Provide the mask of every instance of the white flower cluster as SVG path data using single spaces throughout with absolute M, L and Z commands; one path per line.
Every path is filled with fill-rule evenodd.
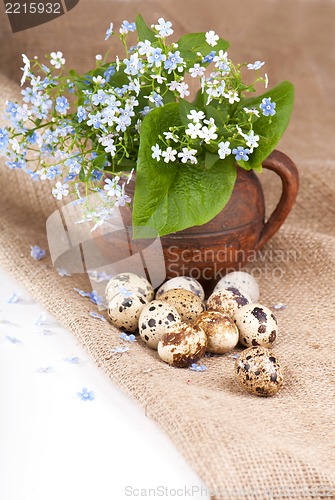
M 167 147 L 164 151 L 157 143 L 151 147 L 152 153 L 152 158 L 158 161 L 162 158 L 165 163 L 180 161 L 182 163 L 198 164 L 198 160 L 197 156 L 199 152 L 199 148 L 195 149 L 192 145 L 201 146 L 202 143 L 215 145 L 217 149 L 218 159 L 224 159 L 232 153 L 235 155 L 236 160 L 246 159 L 245 155 L 251 154 L 259 145 L 260 137 L 251 129 L 248 133 L 244 133 L 240 127 L 236 125 L 236 135 L 240 135 L 244 139 L 246 148 L 242 146 L 232 149 L 230 148 L 231 144 L 229 140 L 218 141 L 218 128 L 213 117 L 206 119 L 206 114 L 202 111 L 198 111 L 193 108 L 187 116 L 190 121 L 182 134 L 179 136 L 172 126 L 171 131 L 163 133 Z M 245 112 L 250 115 L 258 114 L 258 110 L 244 108 Z M 181 148 L 179 152 L 168 144 L 172 141 Z M 185 144 L 185 137 L 187 142 Z

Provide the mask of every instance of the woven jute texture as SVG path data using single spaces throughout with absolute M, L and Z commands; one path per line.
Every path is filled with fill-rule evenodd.
M 159 16 L 172 19 L 178 34 L 212 28 L 233 42 L 232 54 L 240 59 L 269 61 L 267 69 L 273 84 L 284 78 L 293 80 L 298 91 L 291 125 L 280 147 L 296 161 L 301 175 L 300 194 L 295 208 L 283 227 L 259 255 L 258 261 L 249 265 L 258 273 L 261 290 L 261 301 L 267 305 L 283 302 L 288 307 L 277 313 L 280 329 L 279 338 L 274 350 L 281 357 L 285 373 L 285 387 L 273 398 L 257 398 L 242 392 L 234 378 L 234 360 L 231 356 L 212 357 L 205 360 L 208 371 L 200 373 L 171 368 L 159 360 L 156 353 L 136 342 L 127 354 L 110 356 L 111 349 L 119 344 L 119 335 L 111 326 L 90 317 L 91 304 L 73 291 L 74 286 L 87 290 L 90 284 L 84 275 L 60 278 L 48 259 L 36 263 L 30 256 L 30 245 L 37 244 L 46 249 L 45 220 L 58 207 L 51 196 L 49 183 L 34 183 L 20 171 L 11 171 L 2 165 L 0 171 L 0 263 L 25 285 L 29 291 L 77 337 L 108 377 L 145 407 L 146 414 L 158 423 L 212 491 L 214 498 L 335 498 L 335 436 L 334 425 L 335 403 L 334 307 L 335 253 L 335 162 L 329 160 L 333 155 L 335 97 L 330 92 L 334 70 L 334 34 L 335 4 L 325 0 L 286 1 L 266 0 L 230 2 L 213 0 L 185 2 L 172 1 L 120 2 L 81 0 L 78 6 L 66 16 L 44 26 L 14 35 L 10 34 L 8 20 L 1 18 L 1 50 L 0 105 L 2 109 L 6 99 L 19 97 L 19 88 L 14 82 L 22 52 L 41 55 L 51 50 L 62 50 L 76 69 L 89 68 L 96 53 L 103 51 L 103 44 L 94 40 L 109 21 L 132 20 L 139 9 L 151 23 Z M 269 212 L 279 197 L 279 188 L 269 174 L 264 180 Z

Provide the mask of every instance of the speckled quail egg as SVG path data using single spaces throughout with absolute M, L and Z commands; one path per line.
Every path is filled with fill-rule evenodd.
M 171 279 L 167 281 L 157 290 L 156 295 L 156 299 L 160 299 L 162 295 L 169 290 L 174 289 L 184 289 L 192 292 L 199 296 L 201 300 L 204 300 L 205 296 L 204 290 L 201 284 L 195 279 L 190 277 L 184 276 L 180 276 Z
M 160 300 L 165 301 L 174 306 L 180 315 L 182 321 L 189 322 L 194 322 L 198 317 L 205 309 L 204 304 L 200 298 L 192 292 L 184 289 L 171 289 L 166 292 L 160 296 Z
M 198 361 L 202 357 L 205 352 L 207 344 L 207 336 L 203 330 L 199 326 L 186 323 L 179 323 L 172 328 L 169 332 L 164 334 L 158 344 L 158 353 L 161 359 L 172 366 L 179 367 L 187 367 Z
M 248 273 L 241 271 L 234 271 L 221 278 L 215 287 L 213 292 L 230 287 L 237 288 L 240 292 L 249 296 L 252 302 L 258 302 L 259 298 L 259 287 L 258 283 L 254 277 Z
M 207 352 L 218 354 L 223 354 L 233 349 L 238 342 L 239 338 L 238 330 L 235 324 L 231 318 L 218 311 L 209 310 L 202 313 L 198 318 L 195 324 L 201 327 L 208 337 Z
M 114 326 L 125 331 L 133 332 L 136 331 L 141 311 L 148 302 L 146 298 L 141 294 L 136 294 L 132 292 L 128 292 L 127 296 L 124 294 L 119 293 L 112 298 L 108 305 L 108 315 L 111 322 Z
M 145 341 L 147 345 L 153 349 L 157 349 L 158 343 L 163 334 L 171 330 L 175 325 L 181 321 L 180 315 L 174 306 L 164 301 L 158 300 L 153 300 L 144 307 L 139 318 L 139 331 L 141 338 Z
M 261 346 L 251 347 L 243 351 L 237 359 L 235 365 L 235 373 L 238 383 L 250 393 L 260 396 L 271 396 L 277 393 L 283 384 L 283 375 L 278 357 L 271 351 Z
M 250 303 L 251 299 L 247 295 L 243 294 L 237 289 L 233 287 L 229 287 L 229 288 L 216 291 L 212 293 L 208 299 L 207 304 L 207 309 L 216 310 L 221 312 L 233 318 L 236 311 L 243 306 Z
M 234 320 L 239 330 L 239 339 L 240 343 L 247 347 L 252 346 L 256 346 L 271 347 L 276 339 L 278 332 L 277 320 L 271 310 L 260 304 L 247 304 L 235 312 Z
M 119 293 L 132 292 L 143 295 L 148 300 L 146 301 L 151 301 L 154 297 L 154 291 L 152 286 L 148 280 L 141 276 L 128 272 L 115 275 L 108 283 L 106 287 L 105 294 L 108 304 L 115 295 Z

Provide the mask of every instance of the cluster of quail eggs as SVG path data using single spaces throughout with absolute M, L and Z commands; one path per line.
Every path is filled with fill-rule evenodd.
M 134 333 L 138 330 L 141 337 L 148 347 L 157 350 L 160 358 L 165 362 L 176 367 L 187 367 L 198 361 L 206 352 L 214 354 L 224 354 L 235 348 L 238 342 L 246 348 L 238 357 L 235 364 L 235 372 L 237 380 L 248 392 L 261 396 L 270 396 L 278 392 L 283 382 L 281 367 L 277 357 L 270 349 L 276 340 L 278 332 L 277 320 L 271 310 L 259 303 L 259 286 L 254 277 L 244 272 L 236 271 L 228 274 L 219 281 L 206 302 L 202 285 L 194 278 L 182 276 L 168 280 L 155 292 L 149 281 L 143 277 L 127 272 L 116 275 L 108 282 L 105 293 L 108 304 L 108 315 L 112 324 L 123 331 Z

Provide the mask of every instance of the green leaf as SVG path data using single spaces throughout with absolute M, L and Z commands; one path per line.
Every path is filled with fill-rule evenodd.
M 181 98 L 179 101 L 179 113 L 182 124 L 186 126 L 187 125 L 189 124 L 190 120 L 187 116 L 190 112 L 192 109 L 196 109 L 196 107 L 191 103 Z
M 148 27 L 143 18 L 140 14 L 136 17 L 136 27 L 139 41 L 143 41 L 148 40 L 152 43 L 157 42 L 157 39 L 154 32 Z
M 164 93 L 163 98 L 163 103 L 166 104 L 177 101 L 176 100 L 176 98 L 173 92 L 169 90 L 168 90 Z
M 213 153 L 209 151 L 206 151 L 205 160 L 205 165 L 207 169 L 211 169 L 214 164 L 219 160 L 219 157 L 217 153 Z
M 85 169 L 83 168 L 82 168 L 79 173 L 79 180 L 82 182 L 84 182 L 86 179 Z
M 84 82 L 86 81 L 79 79 L 77 80 L 75 80 L 75 84 L 77 88 L 79 91 L 84 90 L 86 90 L 88 88 L 88 84 Z
M 197 92 L 196 96 L 193 102 L 194 106 L 195 106 L 202 109 L 204 107 L 205 103 L 204 95 L 201 88 Z
M 213 106 L 209 105 L 205 107 L 205 113 L 207 118 L 213 118 L 218 129 L 219 136 L 220 135 L 221 135 L 225 132 L 224 125 L 225 120 L 227 117 L 228 112 L 226 111 L 223 112 Z
M 122 161 L 118 162 L 117 166 L 117 170 L 120 171 L 126 170 L 130 170 L 136 167 L 136 162 L 135 162 L 132 160 L 125 158 L 123 158 Z
M 263 168 L 261 163 L 260 165 L 254 166 L 252 168 L 255 172 L 260 173 L 264 172 L 263 171 Z
M 158 234 L 161 236 L 185 229 L 185 228 L 204 224 L 216 216 L 224 207 L 231 195 L 236 179 L 235 159 L 231 156 L 224 160 L 219 160 L 208 170 L 202 165 L 189 165 L 176 162 L 166 164 L 162 159 L 158 161 L 153 159 L 151 147 L 159 142 L 159 136 L 171 126 L 177 126 L 181 125 L 179 103 L 170 103 L 163 107 L 157 108 L 147 115 L 142 123 L 141 138 L 137 167 L 133 212 L 133 234 L 134 238 L 145 237 L 152 237 Z
M 92 163 L 92 167 L 95 168 L 103 167 L 105 165 L 107 158 L 105 153 L 100 153 L 94 160 Z
M 255 149 L 247 162 L 239 161 L 238 164 L 242 167 L 248 169 L 254 169 L 262 163 L 273 150 L 279 141 L 288 125 L 293 106 L 294 98 L 294 87 L 292 83 L 285 81 L 262 95 L 254 98 L 243 99 L 240 104 L 242 107 L 255 108 L 259 109 L 262 99 L 266 97 L 271 97 L 272 101 L 276 103 L 276 114 L 272 117 L 266 117 L 262 115 L 253 125 L 254 133 L 260 136 L 259 147 Z
M 199 33 L 193 33 L 182 36 L 178 42 L 178 49 L 183 57 L 189 59 L 198 59 L 197 53 L 200 52 L 202 56 L 206 56 L 214 49 L 217 53 L 221 50 L 226 51 L 229 46 L 229 42 L 225 40 L 220 38 L 215 46 L 216 47 L 211 47 L 206 41 L 206 34 L 204 31 Z

